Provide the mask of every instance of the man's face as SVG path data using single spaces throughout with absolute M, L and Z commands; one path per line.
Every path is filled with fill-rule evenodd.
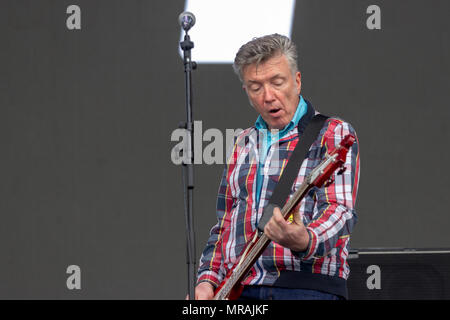
M 268 125 L 269 129 L 282 129 L 291 121 L 296 111 L 299 101 L 299 96 L 301 88 L 301 77 L 300 72 L 296 72 L 294 76 L 289 67 L 288 61 L 284 55 L 279 54 L 258 65 L 254 64 L 246 66 L 243 70 L 243 87 L 247 94 L 251 105 L 252 105 Z

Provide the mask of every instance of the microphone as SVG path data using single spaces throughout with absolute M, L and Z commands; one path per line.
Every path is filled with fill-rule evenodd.
M 196 21 L 196 19 L 194 15 L 190 12 L 186 12 L 183 12 L 180 14 L 178 19 L 179 23 L 183 30 L 187 31 L 186 32 L 193 27 Z

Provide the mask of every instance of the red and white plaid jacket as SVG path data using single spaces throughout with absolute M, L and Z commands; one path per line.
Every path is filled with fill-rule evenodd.
M 334 182 L 327 187 L 313 188 L 301 202 L 299 214 L 311 237 L 309 245 L 305 252 L 294 252 L 272 241 L 252 268 L 249 276 L 244 280 L 243 285 L 275 285 L 283 272 L 295 272 L 296 277 L 304 279 L 305 287 L 332 292 L 326 288 L 326 279 L 334 279 L 347 280 L 349 273 L 349 267 L 347 261 L 350 235 L 356 220 L 355 204 L 359 179 L 359 149 L 357 140 L 348 152 L 345 164 L 346 171 L 341 175 L 334 174 Z M 200 260 L 198 275 L 198 282 L 208 281 L 216 288 L 228 271 L 237 261 L 243 249 L 256 229 L 264 207 L 268 202 L 293 150 L 301 137 L 296 126 L 278 143 L 271 147 L 265 161 L 264 177 L 259 203 L 256 203 L 255 193 L 258 157 L 259 141 L 256 127 L 252 127 L 243 131 L 238 137 L 221 179 L 217 201 L 217 224 L 211 229 L 209 238 Z M 303 162 L 292 190 L 292 195 L 312 169 L 324 159 L 325 154 L 333 151 L 347 134 L 352 134 L 356 137 L 355 131 L 349 123 L 336 118 L 327 119 L 316 140 L 311 146 L 307 157 Z M 316 112 L 308 102 L 308 113 L 299 122 L 306 121 Z M 310 278 L 321 278 L 322 284 L 317 288 L 311 283 Z

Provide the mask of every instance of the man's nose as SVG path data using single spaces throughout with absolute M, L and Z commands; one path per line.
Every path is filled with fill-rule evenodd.
M 266 103 L 270 103 L 274 101 L 275 99 L 275 95 L 273 89 L 269 86 L 265 86 L 264 89 L 264 100 Z

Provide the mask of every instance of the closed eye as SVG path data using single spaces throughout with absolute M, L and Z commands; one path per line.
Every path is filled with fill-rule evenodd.
M 249 89 L 254 92 L 257 92 L 259 89 L 260 91 L 261 85 L 255 84 L 253 84 L 249 86 Z
M 284 84 L 285 82 L 283 78 L 278 78 L 278 77 L 272 80 L 272 84 L 276 86 L 280 86 Z

